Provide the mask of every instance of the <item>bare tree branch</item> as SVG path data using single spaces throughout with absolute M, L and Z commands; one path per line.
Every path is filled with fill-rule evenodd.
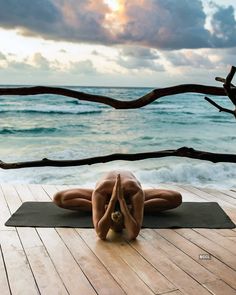
M 223 88 L 219 87 L 210 86 L 197 84 L 185 84 L 164 88 L 156 89 L 145 95 L 132 101 L 128 100 L 120 100 L 109 97 L 97 95 L 89 94 L 68 89 L 56 87 L 49 87 L 41 86 L 31 87 L 9 88 L 0 88 L 0 95 L 20 95 L 20 96 L 44 94 L 52 94 L 65 96 L 77 99 L 82 100 L 105 104 L 110 106 L 116 109 L 133 109 L 142 107 L 147 105 L 160 98 L 165 96 L 183 93 L 192 92 L 220 96 L 225 96 L 226 94 Z
M 231 83 L 236 71 L 236 67 L 234 66 L 232 66 L 229 73 L 225 79 L 221 77 L 216 77 L 215 80 L 223 83 L 224 90 L 226 94 L 234 105 L 236 106 L 236 87 Z M 219 111 L 220 112 L 226 112 L 234 115 L 235 119 L 236 118 L 236 107 L 235 109 L 235 110 L 232 110 L 225 108 L 222 107 L 211 99 L 207 97 L 205 97 L 205 101 L 206 100 L 211 104 L 216 107 Z
M 234 66 L 232 66 L 230 71 L 226 78 L 226 80 L 225 85 L 230 86 L 231 83 L 236 71 L 236 67 Z
M 75 166 L 90 165 L 98 163 L 103 163 L 120 160 L 133 161 L 141 160 L 149 158 L 159 158 L 171 156 L 184 157 L 203 160 L 210 161 L 214 163 L 221 162 L 225 162 L 236 163 L 236 154 L 231 154 L 213 153 L 204 151 L 196 150 L 192 148 L 184 147 L 174 150 L 166 150 L 150 152 L 129 154 L 123 154 L 119 153 L 102 156 L 95 157 L 82 159 L 78 160 L 52 160 L 45 158 L 41 160 L 37 161 L 18 162 L 12 163 L 7 163 L 0 160 L 0 168 L 5 169 L 14 169 L 34 167 L 40 167 L 51 166 L 58 167 Z
M 205 97 L 205 101 L 206 99 L 207 101 L 218 109 L 219 109 L 219 112 L 226 112 L 234 115 L 236 119 L 236 111 L 235 111 L 228 109 L 222 107 L 211 99 L 207 97 Z
M 225 82 L 223 86 L 224 86 L 224 89 L 227 95 L 235 106 L 236 106 L 236 88 L 233 86 L 232 86 L 231 82 L 234 76 L 236 71 L 236 67 L 232 66 L 230 71 L 225 80 Z

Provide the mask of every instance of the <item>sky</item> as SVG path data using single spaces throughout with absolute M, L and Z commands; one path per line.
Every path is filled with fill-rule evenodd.
M 218 85 L 213 79 L 217 76 L 226 76 L 231 66 L 236 64 L 236 0 L 230 0 L 19 0 L 0 0 L 0 84 L 100 86 L 109 86 L 162 87 L 180 84 L 191 83 Z

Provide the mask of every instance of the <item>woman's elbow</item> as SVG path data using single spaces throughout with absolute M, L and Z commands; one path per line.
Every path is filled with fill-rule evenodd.
M 134 230 L 131 232 L 127 232 L 127 238 L 129 241 L 134 240 L 135 240 L 138 235 L 140 231 L 140 228 L 136 230 Z
M 97 236 L 102 240 L 106 240 L 106 235 L 105 235 L 101 233 L 97 233 Z
M 135 240 L 138 235 L 138 233 L 136 234 L 137 233 L 133 234 L 129 234 L 127 235 L 127 239 L 130 241 Z
M 95 228 L 97 235 L 101 240 L 106 240 L 107 233 L 104 233 L 106 232 L 99 230 L 101 229 Z

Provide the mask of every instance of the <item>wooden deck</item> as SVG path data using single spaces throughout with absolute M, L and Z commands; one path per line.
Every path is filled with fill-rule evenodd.
M 101 294 L 145 294 L 191 295 L 220 294 L 227 295 L 236 294 L 236 229 L 174 229 L 159 229 L 155 230 L 143 229 L 136 241 L 129 243 L 119 238 L 105 242 L 97 239 L 93 229 L 45 228 L 21 228 L 5 227 L 4 223 L 15 210 L 20 206 L 22 202 L 31 200 L 44 201 L 50 200 L 55 192 L 70 186 L 34 185 L 18 185 L 0 184 L 0 240 L 1 244 L 0 267 L 0 294 L 18 294 L 22 295 L 45 294 L 49 295 L 58 294 L 74 294 L 78 295 Z M 174 189 L 180 191 L 183 196 L 183 201 L 217 201 L 236 224 L 236 191 L 218 191 L 185 186 L 162 185 L 162 187 Z M 200 259 L 201 254 L 205 259 Z

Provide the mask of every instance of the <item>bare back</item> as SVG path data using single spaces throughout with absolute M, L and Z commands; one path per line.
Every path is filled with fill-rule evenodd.
M 124 190 L 124 196 L 125 198 L 129 203 L 130 199 L 130 195 L 134 192 L 132 191 L 138 188 L 141 189 L 141 185 L 140 183 L 132 172 L 124 170 L 113 170 L 115 171 L 111 171 L 106 174 L 96 183 L 95 190 L 97 189 L 101 189 L 104 195 L 104 198 L 106 198 L 106 202 L 109 201 L 109 197 L 111 196 L 114 185 L 118 174 L 120 175 L 121 183 L 122 186 Z

